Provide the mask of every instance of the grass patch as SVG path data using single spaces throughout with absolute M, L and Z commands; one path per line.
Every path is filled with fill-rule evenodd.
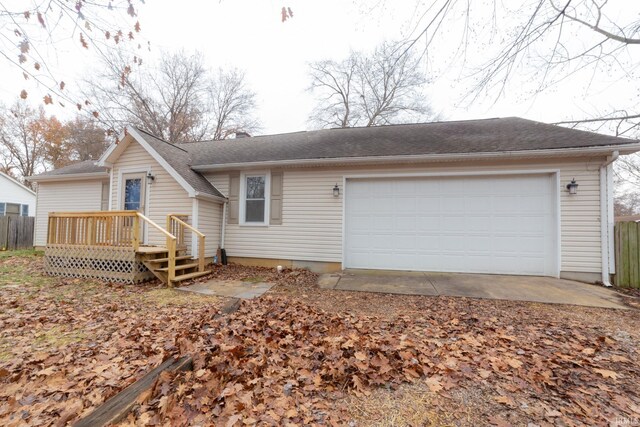
M 256 284 L 254 283 L 260 283 L 265 281 L 265 278 L 261 276 L 251 276 L 241 280 L 243 282 Z
M 65 331 L 63 327 L 59 326 L 55 326 L 42 333 L 36 335 L 33 342 L 35 347 L 57 348 L 77 342 L 81 341 L 87 337 L 85 333 L 80 330 Z
M 36 272 L 30 271 L 27 265 L 0 265 L 0 287 L 7 286 L 15 286 L 34 285 L 37 287 L 41 287 L 51 282 L 51 279 Z
M 31 249 L 23 249 L 25 250 L 4 251 L 0 251 L 0 260 L 9 258 L 14 257 L 40 257 L 44 255 L 44 251 L 38 251 Z
M 205 305 L 219 302 L 220 298 L 214 296 L 210 296 L 181 291 L 165 288 L 158 288 L 145 292 L 142 296 L 143 299 L 148 302 L 159 306 L 176 305 L 180 306 L 187 305 Z
M 0 362 L 2 362 L 11 359 L 13 356 L 10 350 L 12 346 L 8 341 L 4 339 L 0 339 Z

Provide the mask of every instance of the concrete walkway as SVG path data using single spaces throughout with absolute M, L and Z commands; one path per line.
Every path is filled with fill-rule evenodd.
M 577 305 L 608 308 L 629 308 L 624 305 L 616 292 L 599 286 L 548 277 L 492 275 L 447 273 L 407 272 L 368 270 L 346 270 L 340 273 L 321 275 L 319 282 L 320 288 L 354 291 L 375 292 L 414 295 L 436 295 L 494 299 Z
M 176 288 L 177 290 L 182 291 L 192 292 L 209 295 L 247 299 L 257 298 L 269 290 L 274 284 L 263 282 L 245 282 L 238 280 L 230 280 L 224 281 L 222 280 L 212 279 L 206 282 L 198 283 L 187 286 Z

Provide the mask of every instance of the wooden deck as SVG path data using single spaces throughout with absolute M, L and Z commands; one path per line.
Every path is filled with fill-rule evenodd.
M 92 278 L 128 283 L 136 283 L 151 279 L 155 276 L 170 286 L 180 281 L 206 274 L 204 254 L 205 236 L 186 222 L 188 215 L 168 214 L 166 222 L 166 230 L 137 211 L 102 211 L 98 212 L 81 212 L 49 213 L 48 241 L 45 250 L 45 271 L 50 274 L 60 276 Z M 142 244 L 142 222 L 160 231 L 167 238 L 164 246 Z M 198 254 L 187 255 L 188 249 L 185 243 L 185 235 L 189 231 L 198 238 Z

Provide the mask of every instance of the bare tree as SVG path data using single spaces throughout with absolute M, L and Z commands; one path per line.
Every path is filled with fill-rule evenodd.
M 4 169 L 12 170 L 20 178 L 33 175 L 46 169 L 46 149 L 40 127 L 34 125 L 41 116 L 42 111 L 39 112 L 30 107 L 23 101 L 18 101 L 10 108 L 3 108 L 0 115 L 0 156 Z
M 312 120 L 320 127 L 338 127 L 342 128 L 349 127 L 360 121 L 360 111 L 356 108 L 352 109 L 351 105 L 358 101 L 352 101 L 356 87 L 355 77 L 359 71 L 360 55 L 352 52 L 347 58 L 340 62 L 329 60 L 315 62 L 310 65 L 312 80 L 310 90 L 318 94 L 317 104 L 312 113 Z
M 47 93 L 43 98 L 44 104 L 52 104 L 55 100 L 61 104 L 70 103 L 81 109 L 89 104 L 78 100 L 65 90 L 66 83 L 59 78 L 48 60 L 47 50 L 57 45 L 64 39 L 71 38 L 81 49 L 90 49 L 102 55 L 114 46 L 135 41 L 141 29 L 136 10 L 137 3 L 144 3 L 144 0 L 105 0 L 87 1 L 49 0 L 45 2 L 34 0 L 17 2 L 0 2 L 0 60 L 9 64 L 26 79 L 30 79 L 38 83 Z M 29 93 L 23 88 L 19 94 L 22 99 L 26 99 Z M 138 49 L 143 47 L 138 43 Z
M 199 54 L 189 55 L 182 51 L 172 54 L 164 54 L 158 65 L 157 72 L 140 67 L 133 70 L 121 55 L 112 55 L 104 61 L 104 73 L 86 82 L 86 96 L 94 100 L 100 114 L 100 120 L 117 133 L 127 124 L 134 124 L 159 137 L 172 142 L 181 142 L 202 138 L 208 133 L 208 124 L 204 109 L 204 92 L 206 81 L 206 70 Z
M 78 161 L 97 160 L 107 147 L 108 143 L 105 130 L 97 124 L 95 120 L 79 117 L 77 117 L 73 120 L 65 123 L 66 135 L 69 158 L 73 161 Z
M 311 116 L 311 122 L 320 127 L 337 127 L 372 126 L 413 121 L 425 120 L 431 116 L 431 110 L 422 89 L 426 83 L 426 78 L 420 66 L 420 59 L 404 49 L 404 44 L 383 43 L 369 55 L 353 52 L 342 62 L 327 60 L 310 64 L 312 81 L 309 89 L 317 96 L 316 106 Z
M 254 130 L 258 124 L 253 115 L 255 107 L 255 94 L 246 87 L 244 74 L 237 70 L 226 71 L 220 70 L 214 76 L 205 68 L 202 56 L 197 53 L 190 55 L 182 51 L 172 54 L 164 54 L 156 69 L 137 67 L 133 70 L 121 56 L 113 55 L 105 62 L 105 72 L 85 83 L 88 97 L 95 99 L 101 122 L 112 132 L 118 133 L 126 124 L 133 124 L 172 143 L 210 139 L 223 139 L 238 130 Z
M 518 3 L 493 1 L 479 3 L 468 0 L 436 0 L 429 3 L 421 18 L 421 29 L 413 36 L 405 51 L 409 52 L 415 45 L 423 46 L 428 55 L 433 45 L 453 34 L 460 34 L 460 45 L 456 56 L 466 63 L 468 50 L 485 52 L 487 60 L 468 75 L 476 82 L 467 95 L 468 102 L 475 102 L 480 95 L 487 95 L 495 100 L 503 95 L 507 84 L 516 74 L 522 76 L 524 65 L 533 71 L 528 81 L 536 83 L 535 94 L 576 78 L 582 79 L 582 86 L 588 91 L 592 81 L 602 74 L 610 80 L 621 79 L 635 80 L 633 73 L 640 64 L 637 56 L 640 43 L 640 20 L 637 13 L 620 14 L 620 7 L 625 1 L 593 0 L 522 0 Z M 557 124 L 595 127 L 607 126 L 621 136 L 636 131 L 640 125 L 638 104 L 630 108 L 620 105 L 610 110 L 601 112 L 585 117 L 563 121 Z M 489 38 L 479 42 L 481 34 L 489 34 Z
M 220 69 L 210 77 L 207 92 L 209 111 L 213 125 L 213 131 L 208 137 L 214 140 L 223 140 L 236 133 L 243 132 L 253 133 L 259 130 L 259 123 L 254 114 L 256 106 L 255 93 L 248 88 L 245 82 L 245 73 L 237 69 L 225 70 Z

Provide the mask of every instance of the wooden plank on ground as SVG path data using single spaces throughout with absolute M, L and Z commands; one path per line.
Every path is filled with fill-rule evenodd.
M 101 427 L 117 423 L 126 417 L 135 404 L 140 395 L 154 386 L 156 380 L 163 371 L 167 370 L 171 371 L 192 369 L 192 360 L 190 356 L 186 356 L 177 360 L 171 357 L 160 365 L 149 372 L 143 377 L 108 400 L 102 405 L 83 419 L 74 424 L 74 427 Z

